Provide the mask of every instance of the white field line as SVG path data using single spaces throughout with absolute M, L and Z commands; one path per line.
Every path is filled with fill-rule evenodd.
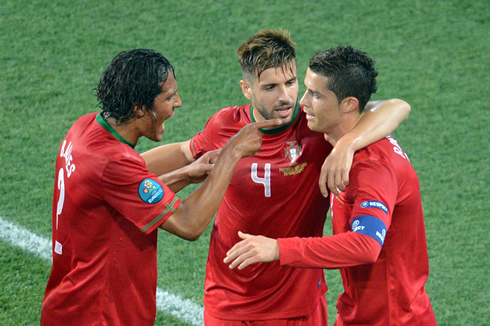
M 32 232 L 27 230 L 12 223 L 4 220 L 0 216 L 0 239 L 8 243 L 18 247 L 47 261 L 52 262 L 52 251 L 51 240 L 37 235 Z M 157 303 L 157 309 L 164 313 L 169 314 L 183 321 L 192 325 L 199 326 L 203 325 L 203 308 L 190 300 L 182 298 L 157 287 L 156 299 Z

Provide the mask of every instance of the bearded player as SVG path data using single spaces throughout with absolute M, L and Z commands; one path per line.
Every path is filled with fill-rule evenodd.
M 322 269 L 306 269 L 282 268 L 279 263 L 259 264 L 244 270 L 231 270 L 223 261 L 228 250 L 239 240 L 238 231 L 254 234 L 263 234 L 273 238 L 284 237 L 321 237 L 328 208 L 328 200 L 320 192 L 318 182 L 324 160 L 332 150 L 332 146 L 318 133 L 308 129 L 306 116 L 298 104 L 298 80 L 296 70 L 295 45 L 286 31 L 264 30 L 251 37 L 240 46 L 237 51 L 243 77 L 240 83 L 243 94 L 252 104 L 241 106 L 225 107 L 213 116 L 207 123 L 204 130 L 186 142 L 164 146 L 143 155 L 151 171 L 159 172 L 159 163 L 171 149 L 181 152 L 182 162 L 191 162 L 205 153 L 221 147 L 242 127 L 253 122 L 278 118 L 283 121 L 283 126 L 263 131 L 263 144 L 260 152 L 240 161 L 216 216 L 211 235 L 204 287 L 204 320 L 206 325 L 242 325 L 242 322 L 264 325 L 280 325 L 288 321 L 291 325 L 325 325 L 327 318 L 325 294 L 327 289 Z M 338 166 L 350 165 L 354 151 L 382 138 L 392 132 L 408 116 L 409 106 L 401 100 L 392 100 L 376 105 L 368 104 L 365 118 L 369 123 L 360 122 L 345 138 L 346 142 L 336 147 L 338 157 L 345 158 Z M 337 187 L 343 189 L 345 184 L 338 182 Z

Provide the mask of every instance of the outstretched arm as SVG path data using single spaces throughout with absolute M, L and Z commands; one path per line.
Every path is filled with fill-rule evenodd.
M 233 246 L 227 253 L 224 263 L 229 264 L 230 269 L 237 268 L 241 270 L 252 264 L 260 262 L 269 262 L 280 260 L 281 266 L 308 268 L 323 268 L 327 269 L 342 268 L 370 263 L 374 263 L 377 259 L 382 248 L 377 241 L 366 235 L 354 232 L 350 232 L 324 237 L 316 237 L 302 238 L 298 237 L 275 239 L 265 237 L 246 234 L 239 232 L 239 235 L 242 240 Z
M 355 152 L 389 135 L 402 123 L 407 119 L 411 109 L 410 105 L 405 101 L 398 99 L 392 99 L 390 100 L 369 102 L 366 106 L 365 113 L 356 126 L 348 133 L 338 140 L 334 148 L 323 164 L 319 181 L 320 190 L 326 198 L 328 195 L 327 185 L 330 191 L 337 195 L 344 191 L 349 184 L 349 174 L 352 164 L 353 157 Z
M 175 211 L 160 227 L 165 230 L 171 233 L 188 240 L 197 240 L 214 216 L 223 198 L 230 181 L 235 171 L 236 165 L 241 158 L 255 154 L 259 151 L 262 143 L 262 135 L 259 129 L 276 127 L 282 123 L 280 119 L 274 119 L 250 124 L 242 128 L 241 131 L 231 138 L 222 150 L 214 167 L 204 183 L 198 187 L 195 191 L 182 201 L 179 207 Z

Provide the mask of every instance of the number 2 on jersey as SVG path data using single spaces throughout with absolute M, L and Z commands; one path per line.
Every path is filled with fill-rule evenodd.
M 271 197 L 271 165 L 270 163 L 266 163 L 264 169 L 264 177 L 258 177 L 257 171 L 258 169 L 258 165 L 257 163 L 253 163 L 251 167 L 251 176 L 252 180 L 256 183 L 263 184 L 264 188 L 264 196 L 267 197 Z

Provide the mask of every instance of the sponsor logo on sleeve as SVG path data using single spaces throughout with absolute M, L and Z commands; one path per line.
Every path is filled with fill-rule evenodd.
M 387 214 L 388 214 L 388 209 L 386 205 L 381 202 L 377 201 L 363 201 L 360 206 L 363 208 L 368 208 L 368 207 L 381 209 L 382 210 Z
M 382 247 L 385 240 L 387 230 L 386 226 L 383 221 L 373 216 L 363 215 L 364 216 L 359 216 L 354 219 L 351 223 L 351 228 L 352 232 L 360 233 L 368 236 L 379 242 Z
M 163 197 L 164 193 L 162 186 L 157 182 L 155 180 L 149 179 L 145 179 L 140 183 L 139 190 L 139 195 L 142 200 L 147 203 L 152 204 L 158 203 Z

